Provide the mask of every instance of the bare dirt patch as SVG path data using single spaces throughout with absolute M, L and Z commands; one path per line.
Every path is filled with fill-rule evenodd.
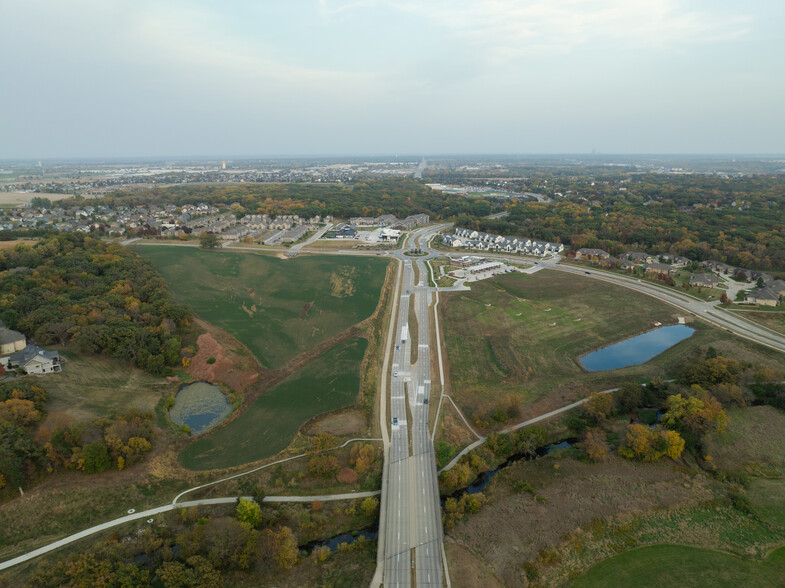
M 315 302 L 309 302 L 304 305 L 299 317 L 300 319 L 304 319 L 307 315 L 310 310 L 313 306 Z
M 366 427 L 366 420 L 362 410 L 354 409 L 334 414 L 329 414 L 325 416 L 319 417 L 305 427 L 306 434 L 313 435 L 320 433 L 328 433 L 337 437 L 349 436 L 363 432 Z
M 198 350 L 187 370 L 188 374 L 195 378 L 213 383 L 222 383 L 235 390 L 242 391 L 259 379 L 259 375 L 263 370 L 253 358 L 252 354 L 240 343 L 222 330 L 201 320 L 196 320 L 207 332 L 199 336 L 197 340 Z M 215 362 L 207 363 L 213 357 Z

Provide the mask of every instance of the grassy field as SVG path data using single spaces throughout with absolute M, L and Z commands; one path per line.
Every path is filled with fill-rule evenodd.
M 0 250 L 7 249 L 14 249 L 17 245 L 21 245 L 32 246 L 39 241 L 35 239 L 17 239 L 19 240 L 0 241 Z
M 78 355 L 69 351 L 59 350 L 67 359 L 62 372 L 37 377 L 46 389 L 49 396 L 49 402 L 47 408 L 49 412 L 66 412 L 77 420 L 88 420 L 109 416 L 112 412 L 123 413 L 131 407 L 146 411 L 152 411 L 164 392 L 174 387 L 162 378 L 152 376 L 126 363 L 100 356 Z
M 746 360 L 755 360 L 762 352 L 724 332 L 699 322 L 690 324 L 698 330 L 693 336 L 642 365 L 606 372 L 586 373 L 576 361 L 577 357 L 598 348 L 653 328 L 653 322 L 674 323 L 678 310 L 656 299 L 618 286 L 564 273 L 545 270 L 533 275 L 509 274 L 473 284 L 470 292 L 447 293 L 442 299 L 443 325 L 453 393 L 463 409 L 471 415 L 505 394 L 518 394 L 526 404 L 548 397 L 559 404 L 580 395 L 617 386 L 624 381 L 644 379 L 656 376 L 667 377 L 691 350 L 711 345 L 735 357 L 737 348 L 744 350 Z
M 781 334 L 785 334 L 785 311 L 780 307 L 776 309 L 780 312 L 772 311 L 760 311 L 756 312 L 752 311 L 743 311 L 735 313 L 738 317 L 760 324 Z
M 316 415 L 351 404 L 359 392 L 360 368 L 367 345 L 367 340 L 357 338 L 335 347 L 310 363 L 303 369 L 260 397 L 240 415 L 224 427 L 186 447 L 180 455 L 180 462 L 189 469 L 200 470 L 231 467 L 270 457 L 287 447 L 303 422 Z
M 785 549 L 781 549 L 763 562 L 750 561 L 731 554 L 677 545 L 656 545 L 626 552 L 601 562 L 571 584 L 572 588 L 607 587 L 622 587 L 635 586 L 640 588 L 666 586 L 701 587 L 705 586 L 734 588 L 740 586 L 781 586 L 785 575 Z
M 785 422 L 785 413 L 769 406 L 755 406 L 727 411 L 731 422 L 726 431 L 718 438 L 713 457 L 718 468 L 733 471 L 741 471 L 749 475 L 770 478 L 785 478 Z
M 139 252 L 154 263 L 168 283 L 177 299 L 193 308 L 200 317 L 224 329 L 247 346 L 265 367 L 277 368 L 319 343 L 370 316 L 378 303 L 388 261 L 384 259 L 334 256 L 326 257 L 300 257 L 284 260 L 273 257 L 246 253 L 210 252 L 188 248 L 146 246 L 137 248 Z

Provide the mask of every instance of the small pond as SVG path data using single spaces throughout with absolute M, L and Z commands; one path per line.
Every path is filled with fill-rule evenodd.
M 630 366 L 643 364 L 672 346 L 689 337 L 694 333 L 695 329 L 685 325 L 672 325 L 661 327 L 600 349 L 580 357 L 579 362 L 586 370 L 591 372 L 612 370 Z
M 178 425 L 187 425 L 191 430 L 192 435 L 197 435 L 216 426 L 232 412 L 232 406 L 228 402 L 226 397 L 217 386 L 204 382 L 198 382 L 182 387 L 175 398 L 175 404 L 169 411 L 169 418 Z

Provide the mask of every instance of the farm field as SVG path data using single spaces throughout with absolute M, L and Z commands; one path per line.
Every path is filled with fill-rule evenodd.
M 302 424 L 310 418 L 324 412 L 352 404 L 359 391 L 361 365 L 367 345 L 366 339 L 355 338 L 328 351 L 257 399 L 240 415 L 224 427 L 186 447 L 180 454 L 180 461 L 187 469 L 204 470 L 231 467 L 270 457 L 287 447 Z
M 779 549 L 763 562 L 746 560 L 732 554 L 678 545 L 655 545 L 626 552 L 601 562 L 571 584 L 571 588 L 608 587 L 620 587 L 635 586 L 640 588 L 676 585 L 687 587 L 699 587 L 706 586 L 734 588 L 740 586 L 779 586 L 785 574 L 785 548 Z
M 109 416 L 112 412 L 123 413 L 132 408 L 147 411 L 152 411 L 166 390 L 173 387 L 162 378 L 153 376 L 126 363 L 108 357 L 76 354 L 72 352 L 59 350 L 67 360 L 61 372 L 49 374 L 37 377 L 48 392 L 49 400 L 47 409 L 50 413 L 59 412 L 66 412 L 76 420 L 88 420 Z
M 541 400 L 551 400 L 555 408 L 580 395 L 614 387 L 625 381 L 669 376 L 674 368 L 693 350 L 711 345 L 719 351 L 741 359 L 761 361 L 767 353 L 724 332 L 699 322 L 689 324 L 697 330 L 692 336 L 644 364 L 606 372 L 586 373 L 576 361 L 578 356 L 653 328 L 654 321 L 673 324 L 680 311 L 654 298 L 613 285 L 569 274 L 545 270 L 533 275 L 507 274 L 491 280 L 474 283 L 471 291 L 445 294 L 442 299 L 443 326 L 450 369 L 452 394 L 471 418 L 497 400 L 509 394 L 517 395 L 525 405 Z
M 281 367 L 294 357 L 370 316 L 378 304 L 388 260 L 345 256 L 325 257 L 302 257 L 284 260 L 273 257 L 246 253 L 219 252 L 163 246 L 143 246 L 136 250 L 152 261 L 169 284 L 177 300 L 189 305 L 201 318 L 224 329 L 248 347 L 264 367 L 273 369 Z

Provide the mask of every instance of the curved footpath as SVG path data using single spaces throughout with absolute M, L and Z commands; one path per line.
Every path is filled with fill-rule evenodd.
M 206 505 L 231 504 L 237 501 L 239 497 L 222 497 L 167 504 L 163 506 L 131 514 L 87 529 L 15 558 L 0 563 L 0 570 L 4 570 L 35 558 L 97 533 L 107 530 L 119 525 L 141 519 L 151 518 L 156 515 L 182 508 Z M 262 501 L 266 503 L 289 502 L 310 502 L 317 500 L 321 502 L 365 498 L 379 495 L 382 491 L 370 491 L 353 493 L 315 496 L 267 496 Z M 252 497 L 243 497 L 252 500 Z

